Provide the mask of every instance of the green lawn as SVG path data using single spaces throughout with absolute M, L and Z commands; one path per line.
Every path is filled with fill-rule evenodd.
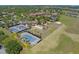
M 76 20 L 77 22 L 77 18 L 67 16 L 63 15 L 60 15 L 59 21 L 63 23 L 68 26 L 72 25 Z
M 61 14 L 60 19 L 59 21 L 66 25 L 67 27 L 66 31 L 71 33 L 78 34 L 79 34 L 79 18 L 72 17 L 63 15 L 62 16 Z
M 52 54 L 50 53 L 57 54 L 63 54 L 61 53 L 68 54 L 75 54 L 73 53 L 78 54 L 79 52 L 79 42 L 76 42 L 71 39 L 71 38 L 64 34 L 62 34 L 59 38 L 59 42 L 57 47 L 53 49 L 49 49 L 48 51 L 39 51 L 36 53 L 43 53 L 47 54 L 49 53 Z M 52 46 L 51 45 L 51 47 L 52 47 Z
M 71 38 L 64 34 L 62 34 L 59 39 L 60 39 L 59 42 L 58 46 L 53 50 L 53 53 L 79 53 L 79 42 L 76 42 L 71 39 Z M 52 51 L 51 49 L 50 51 Z

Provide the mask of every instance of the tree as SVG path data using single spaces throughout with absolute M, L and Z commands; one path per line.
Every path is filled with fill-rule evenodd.
M 6 48 L 6 52 L 10 54 L 19 54 L 22 49 L 22 47 L 19 42 L 18 42 L 15 40 L 10 40 L 5 46 Z
M 3 39 L 5 34 L 4 33 L 3 31 L 0 31 L 0 39 Z
M 1 29 L 0 32 L 0 41 L 1 43 L 3 39 L 4 40 L 7 36 Z
M 3 28 L 5 27 L 5 23 L 2 21 L 0 21 L 0 27 L 4 27 Z

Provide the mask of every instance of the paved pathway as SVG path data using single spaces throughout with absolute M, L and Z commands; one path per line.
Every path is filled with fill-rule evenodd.
M 0 54 L 6 54 L 5 48 L 3 46 L 0 50 Z

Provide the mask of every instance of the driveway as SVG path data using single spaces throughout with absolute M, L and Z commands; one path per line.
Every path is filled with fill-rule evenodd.
M 6 54 L 5 48 L 3 46 L 0 50 L 0 54 Z

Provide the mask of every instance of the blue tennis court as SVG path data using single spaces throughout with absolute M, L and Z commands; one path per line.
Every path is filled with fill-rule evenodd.
M 9 28 L 10 31 L 13 32 L 18 32 L 26 29 L 29 28 L 24 25 L 20 24 L 21 25 L 14 26 Z
M 37 44 L 40 40 L 41 39 L 29 33 L 26 32 L 21 34 L 21 38 L 22 38 L 26 41 L 27 41 L 32 45 L 33 45 Z

